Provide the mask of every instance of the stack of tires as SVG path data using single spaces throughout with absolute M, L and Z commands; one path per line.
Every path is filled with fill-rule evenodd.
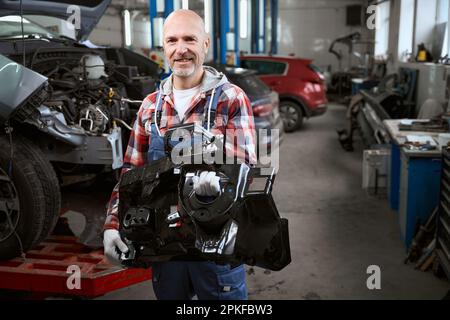
M 0 135 L 0 260 L 13 258 L 28 250 L 42 241 L 52 232 L 59 216 L 61 204 L 61 197 L 58 178 L 52 166 L 38 147 L 26 138 L 14 134 L 11 139 L 6 135 Z

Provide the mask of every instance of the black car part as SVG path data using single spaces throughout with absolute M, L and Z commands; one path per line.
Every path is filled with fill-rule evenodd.
M 147 166 L 129 171 L 122 176 L 120 187 L 119 221 L 121 235 L 131 251 L 122 255 L 122 262 L 125 266 L 136 267 L 148 267 L 155 261 L 186 260 L 209 260 L 222 263 L 254 265 L 271 270 L 280 270 L 291 262 L 287 219 L 281 218 L 271 195 L 271 190 L 276 175 L 262 176 L 259 168 L 251 168 L 244 164 L 238 165 L 189 165 L 175 166 L 169 158 L 163 158 Z M 201 171 L 215 171 L 220 178 L 221 193 L 215 200 L 198 197 L 193 190 L 192 178 Z

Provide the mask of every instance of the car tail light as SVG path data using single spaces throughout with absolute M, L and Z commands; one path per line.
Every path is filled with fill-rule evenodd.
M 273 105 L 269 103 L 268 104 L 264 104 L 258 105 L 253 106 L 253 112 L 254 116 L 257 116 L 262 117 L 267 116 L 271 114 L 273 110 Z

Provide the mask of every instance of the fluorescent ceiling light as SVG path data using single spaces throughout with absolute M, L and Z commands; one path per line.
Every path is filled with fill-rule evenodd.
M 205 29 L 206 33 L 210 34 L 211 24 L 211 0 L 204 0 L 204 13 Z
M 125 38 L 125 46 L 131 46 L 131 21 L 130 14 L 129 10 L 124 10 L 124 20 Z
M 246 0 L 240 0 L 239 7 L 239 28 L 240 38 L 245 39 L 248 37 L 248 1 Z

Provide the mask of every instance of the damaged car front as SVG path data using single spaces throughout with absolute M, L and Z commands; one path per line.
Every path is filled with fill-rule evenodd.
M 133 121 L 141 100 L 154 89 L 160 71 L 157 65 L 145 57 L 123 48 L 102 48 L 83 44 L 111 1 L 71 1 L 70 5 L 61 1 L 23 1 L 21 7 L 19 1 L 0 0 L 0 79 L 2 86 L 0 93 L 0 118 L 2 129 L 0 139 L 0 260 L 13 257 L 45 239 L 54 227 L 59 215 L 61 199 L 59 185 L 81 180 L 81 176 L 92 177 L 104 172 L 117 172 L 123 161 L 123 141 L 127 141 Z M 77 5 L 81 18 L 75 39 L 51 32 L 34 22 L 35 17 L 49 16 L 68 22 L 72 13 L 68 8 Z

